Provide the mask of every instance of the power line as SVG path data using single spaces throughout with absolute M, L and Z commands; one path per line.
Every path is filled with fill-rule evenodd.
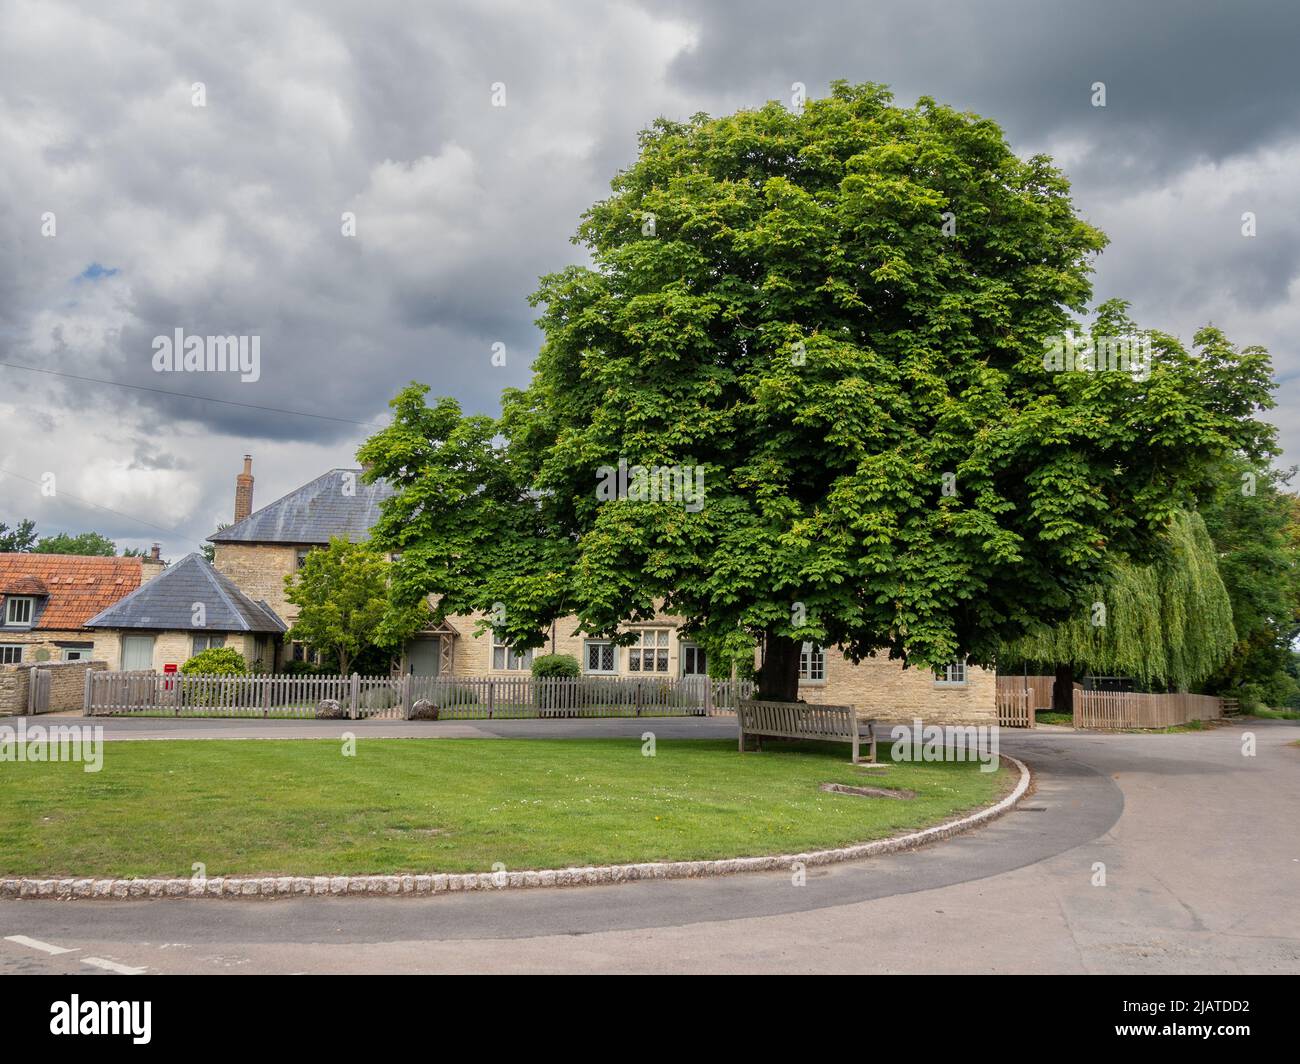
M 36 373 L 42 373 L 80 381 L 100 384 L 196 400 L 224 405 L 311 418 L 367 427 L 370 422 L 327 415 L 220 399 L 207 396 L 84 376 L 0 360 L 0 365 Z
M 116 510 L 66 492 L 59 492 L 55 494 L 54 498 L 65 498 L 115 515 L 162 532 L 179 539 L 183 542 L 194 543 L 187 536 L 176 530 L 157 525 L 142 518 Z M 41 486 L 41 482 L 0 466 L 0 475 L 8 475 L 37 486 Z

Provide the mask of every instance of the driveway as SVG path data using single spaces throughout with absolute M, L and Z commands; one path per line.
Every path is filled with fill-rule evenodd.
M 136 970 L 155 972 L 1083 972 L 1300 972 L 1300 828 L 1300 726 L 1284 722 L 1248 722 L 1207 732 L 1164 735 L 1003 732 L 1003 749 L 1028 762 L 1036 775 L 1036 788 L 1017 811 L 976 832 L 919 851 L 809 871 L 802 887 L 783 874 L 566 889 L 395 899 L 324 899 L 300 901 L 0 902 L 0 973 Z M 638 734 L 648 726 L 662 736 L 726 734 L 735 727 L 725 720 L 478 723 L 432 727 L 496 734 Z M 169 722 L 151 722 L 133 737 L 176 735 Z M 305 734 L 317 724 L 270 723 L 281 734 Z M 411 725 L 347 722 L 361 734 Z M 198 727 L 232 737 L 250 731 L 213 726 L 240 722 L 205 722 Z M 1257 738 L 1257 756 L 1242 756 L 1247 731 Z

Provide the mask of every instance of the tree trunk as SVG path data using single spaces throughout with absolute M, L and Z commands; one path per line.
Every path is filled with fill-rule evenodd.
M 1073 698 L 1074 668 L 1072 663 L 1057 664 L 1055 671 L 1055 681 L 1053 691 L 1053 712 L 1073 715 Z
M 350 671 L 349 667 L 351 659 L 342 648 L 337 648 L 336 652 L 338 657 L 339 665 L 340 675 L 346 676 L 350 675 Z
M 763 664 L 759 671 L 757 698 L 762 701 L 799 702 L 798 688 L 802 642 L 789 637 L 768 633 L 766 637 Z

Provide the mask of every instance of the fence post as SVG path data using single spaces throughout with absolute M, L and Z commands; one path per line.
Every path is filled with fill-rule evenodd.
M 88 663 L 84 679 L 83 715 L 88 716 L 93 715 L 92 685 L 94 670 L 91 669 Z
M 400 694 L 403 711 L 403 719 L 407 720 L 411 719 L 412 706 L 411 691 L 411 675 L 408 673 L 402 675 L 400 682 Z
M 712 715 L 712 699 L 713 683 L 711 678 L 706 673 L 703 679 L 704 689 L 704 699 L 703 716 L 707 717 Z
M 351 676 L 349 718 L 356 719 L 357 715 L 359 698 L 360 684 L 360 677 L 358 673 L 354 672 Z
M 641 696 L 641 683 L 639 679 L 635 683 L 634 692 L 635 690 L 635 715 L 639 718 L 641 715 L 641 707 L 642 703 Z
M 494 682 L 490 677 L 487 682 L 488 704 L 488 719 L 493 719 L 494 713 Z

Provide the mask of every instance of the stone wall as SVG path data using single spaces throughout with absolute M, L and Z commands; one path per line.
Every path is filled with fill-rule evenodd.
M 218 572 L 232 580 L 240 590 L 254 600 L 263 600 L 289 626 L 296 617 L 298 608 L 285 600 L 284 577 L 297 572 L 297 547 L 292 545 L 215 544 L 214 567 Z
M 74 661 L 25 664 L 0 668 L 0 716 L 25 715 L 27 711 L 31 670 L 38 669 L 49 671 L 52 677 L 48 711 L 81 710 L 84 704 L 85 676 L 88 670 L 103 670 L 109 667 L 104 661 Z
M 800 696 L 809 702 L 823 704 L 853 704 L 861 716 L 889 722 L 909 722 L 920 717 L 925 723 L 946 724 L 993 724 L 997 722 L 995 672 L 971 666 L 966 669 L 966 682 L 958 684 L 938 683 L 930 670 L 916 667 L 904 668 L 901 662 L 882 656 L 873 656 L 855 664 L 833 649 L 826 650 L 826 679 L 822 682 L 800 682 Z
M 154 640 L 152 667 L 156 672 L 162 672 L 166 664 L 182 665 L 193 656 L 193 636 L 197 633 L 190 631 L 135 631 L 124 629 L 98 630 L 95 639 L 94 659 L 106 662 L 109 668 L 115 671 L 122 670 L 122 637 L 134 634 L 153 636 Z M 252 633 L 225 633 L 225 645 L 239 652 L 251 666 L 256 656 L 256 635 Z M 265 665 L 269 671 L 275 647 L 275 636 L 267 634 Z
M 95 643 L 94 631 L 81 629 L 61 630 L 31 629 L 15 630 L 7 629 L 0 634 L 0 643 L 24 645 L 21 664 L 62 661 L 63 651 L 62 643 L 83 643 L 89 645 Z
M 918 717 L 926 723 L 947 724 L 995 724 L 997 720 L 995 672 L 968 666 L 965 683 L 938 683 L 930 670 L 914 667 L 904 668 L 901 662 L 877 655 L 855 664 L 832 647 L 825 652 L 825 681 L 801 681 L 800 696 L 810 703 L 855 705 L 860 716 L 887 722 L 910 722 Z M 454 639 L 453 676 L 496 676 L 527 675 L 527 670 L 498 670 L 493 668 L 492 633 L 477 637 L 473 634 L 480 615 L 456 615 L 447 621 L 459 634 Z M 675 632 L 681 618 L 664 616 L 633 628 L 668 629 L 668 672 L 642 675 L 681 676 L 682 641 Z M 576 656 L 585 674 L 584 636 L 573 634 L 577 621 L 571 617 L 556 622 L 554 652 Z M 637 676 L 628 667 L 630 647 L 617 648 L 617 676 Z M 552 639 L 548 639 L 534 654 L 551 653 Z M 400 667 L 406 671 L 407 662 L 404 658 Z

